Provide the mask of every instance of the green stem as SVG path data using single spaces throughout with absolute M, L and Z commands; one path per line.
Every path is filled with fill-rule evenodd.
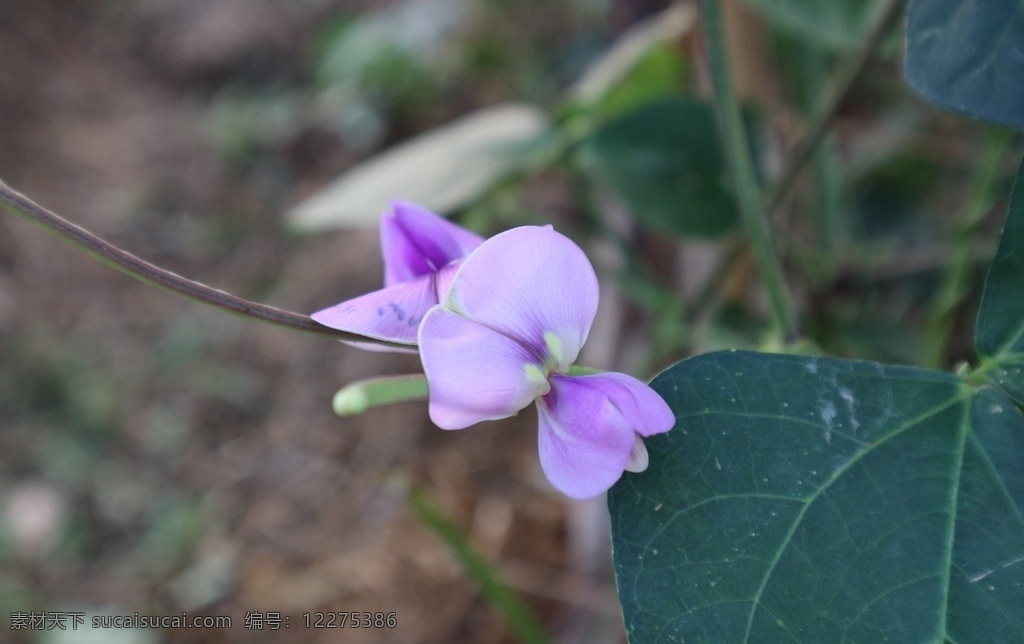
M 750 147 L 742 121 L 739 104 L 731 78 L 720 0 L 702 0 L 701 5 L 710 72 L 714 89 L 717 117 L 727 159 L 733 179 L 740 212 L 767 294 L 773 325 L 780 336 L 787 338 L 796 335 L 796 325 L 789 294 L 784 281 L 780 263 L 771 243 L 766 219 L 750 153 Z
M 952 330 L 953 312 L 967 295 L 972 257 L 972 242 L 976 230 L 992 206 L 994 199 L 994 185 L 999 175 L 1000 162 L 1010 141 L 1005 131 L 990 131 L 971 181 L 967 201 L 956 218 L 958 223 L 952 235 L 952 257 L 943 277 L 942 283 L 930 316 L 927 336 L 929 343 L 926 366 L 941 367 Z
M 40 226 L 53 235 L 77 247 L 102 262 L 146 283 L 158 286 L 192 300 L 204 303 L 232 313 L 274 325 L 341 339 L 399 347 L 408 347 L 329 328 L 318 323 L 308 316 L 251 301 L 188 279 L 165 269 L 161 268 L 125 251 L 85 229 L 42 207 L 0 181 L 0 204 L 12 212 Z

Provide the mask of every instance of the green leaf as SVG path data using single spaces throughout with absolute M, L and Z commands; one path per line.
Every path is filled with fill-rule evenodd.
M 622 80 L 605 92 L 600 101 L 595 101 L 594 114 L 599 118 L 611 118 L 628 112 L 640 106 L 669 96 L 681 94 L 683 85 L 691 74 L 689 59 L 673 44 L 664 44 L 652 48 L 642 57 Z M 692 7 L 694 5 L 675 5 Z
M 1024 128 L 1024 44 L 1024 0 L 912 0 L 908 13 L 906 75 L 911 85 L 928 98 L 945 107 L 978 117 Z
M 1024 277 L 1024 162 L 1018 173 L 1007 216 L 996 255 L 990 267 L 984 288 L 975 331 L 975 347 L 980 357 L 987 358 L 1024 353 Z
M 1024 162 L 1019 170 L 1000 242 L 985 283 L 975 331 L 975 348 L 983 363 L 983 370 L 992 383 L 999 387 L 1020 404 L 1024 404 L 1024 291 L 1024 190 Z
M 827 2 L 810 2 L 806 0 L 747 0 L 747 2 L 762 11 L 768 19 L 782 29 L 795 33 L 817 44 L 836 49 L 848 48 L 860 42 L 867 28 L 873 3 L 871 0 L 831 0 Z
M 682 58 L 675 45 L 693 31 L 697 23 L 697 10 L 694 4 L 676 3 L 663 10 L 636 23 L 620 36 L 611 47 L 596 58 L 584 71 L 580 78 L 568 91 L 572 101 L 590 105 L 607 99 L 609 93 L 622 91 L 622 84 L 635 84 L 635 79 L 629 78 L 639 73 L 650 76 L 651 70 L 641 70 L 637 68 L 651 65 L 651 55 L 655 54 L 654 65 L 662 67 L 656 71 L 656 84 L 660 84 L 662 70 L 675 72 L 673 88 L 679 87 L 681 74 L 675 58 Z M 675 56 L 667 55 L 670 50 L 674 52 Z
M 724 233 L 735 223 L 737 216 L 735 203 L 725 183 L 726 173 L 712 113 L 708 106 L 697 101 L 674 97 L 646 104 L 599 127 L 583 142 L 582 155 L 594 178 L 618 194 L 643 223 L 657 230 L 672 234 L 711 237 Z
M 696 641 L 731 642 L 1024 641 L 1024 467 L 1024 415 L 1002 392 L 988 385 L 976 390 L 948 373 L 846 360 L 735 352 L 702 355 L 676 364 L 651 383 L 677 413 L 678 425 L 672 432 L 646 440 L 651 462 L 646 473 L 626 475 L 610 492 L 615 568 L 626 627 L 631 642 Z

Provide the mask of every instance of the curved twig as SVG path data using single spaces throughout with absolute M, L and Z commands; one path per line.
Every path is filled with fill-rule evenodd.
M 403 346 L 323 326 L 306 315 L 251 301 L 189 279 L 150 263 L 110 243 L 82 227 L 70 222 L 19 193 L 0 181 L 0 205 L 42 227 L 48 232 L 78 247 L 99 260 L 141 281 L 164 288 L 192 300 L 204 303 L 235 314 L 278 326 L 340 339 L 399 347 Z

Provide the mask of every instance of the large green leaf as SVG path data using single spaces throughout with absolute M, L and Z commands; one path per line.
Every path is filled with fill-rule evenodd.
M 906 75 L 910 84 L 927 97 L 945 107 L 1024 129 L 1024 0 L 912 0 L 908 13 Z
M 588 136 L 582 147 L 583 160 L 596 180 L 616 192 L 643 223 L 660 231 L 683 235 L 713 236 L 724 233 L 738 218 L 735 204 L 725 182 L 727 176 L 712 112 L 707 104 L 679 97 L 672 97 L 649 103 L 603 125 Z
M 991 385 L 975 388 L 952 375 L 925 370 L 835 359 L 734 352 L 707 354 L 677 363 L 651 383 L 677 413 L 677 428 L 647 441 L 651 463 L 646 473 L 625 475 L 609 496 L 618 587 L 630 642 L 727 642 L 1024 641 L 1024 417 L 1010 399 Z
M 975 346 L 986 367 L 986 373 L 991 381 L 1012 397 L 1020 404 L 1024 404 L 1024 162 L 1018 173 L 1008 213 L 996 255 L 990 267 L 984 289 L 975 332 Z

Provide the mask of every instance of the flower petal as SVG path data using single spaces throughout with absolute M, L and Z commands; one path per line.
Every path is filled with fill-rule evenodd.
M 390 286 L 439 270 L 453 261 L 466 257 L 483 242 L 483 238 L 421 207 L 403 202 L 393 202 L 390 210 L 382 216 L 380 230 L 382 253 L 385 265 L 385 286 Z
M 640 437 L 669 431 L 675 424 L 674 414 L 662 398 L 647 385 L 628 375 L 617 373 L 604 373 L 587 376 L 551 376 L 551 390 L 538 403 L 540 421 L 539 444 L 542 468 L 554 486 L 572 498 L 588 498 L 604 492 L 620 478 L 624 470 L 641 471 L 646 468 L 646 451 Z
M 533 351 L 555 371 L 564 371 L 574 362 L 588 334 L 596 312 L 598 300 L 598 284 L 593 268 L 583 252 L 576 244 L 550 227 L 523 226 L 509 230 L 487 240 L 465 260 L 455 277 L 447 297 L 442 302 L 445 307 L 514 338 Z
M 435 307 L 428 312 L 420 326 L 419 339 L 421 359 L 429 385 L 429 404 L 430 416 L 434 423 L 443 429 L 460 429 L 479 422 L 512 416 L 548 390 L 549 386 L 534 357 L 517 342 L 496 331 L 440 307 Z
M 636 473 L 640 473 L 646 470 L 649 465 L 649 455 L 642 437 L 638 434 L 636 434 L 629 458 L 625 467 L 625 471 Z
M 603 373 L 576 377 L 579 381 L 603 392 L 628 420 L 632 430 L 638 434 L 645 437 L 669 431 L 675 425 L 676 419 L 673 411 L 664 400 L 650 386 L 631 376 L 615 372 Z
M 590 498 L 608 490 L 623 474 L 634 446 L 636 434 L 631 427 L 630 420 L 606 393 L 601 383 L 593 380 L 602 376 L 577 377 L 553 376 L 551 380 L 552 390 L 538 402 L 539 420 L 539 451 L 542 468 L 552 485 L 571 498 L 581 499 Z
M 438 303 L 436 288 L 437 277 L 432 273 L 409 281 L 401 283 L 351 299 L 315 313 L 310 316 L 319 323 L 329 327 L 387 341 L 415 345 L 420 321 L 429 309 Z

